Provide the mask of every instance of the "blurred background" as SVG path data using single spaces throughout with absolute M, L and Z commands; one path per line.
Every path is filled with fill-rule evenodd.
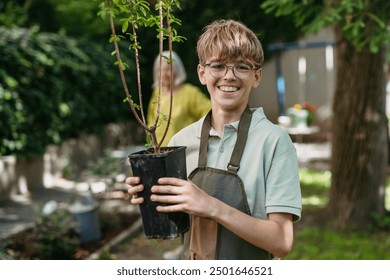
M 1 0 L 0 8 L 0 219 L 4 237 L 24 229 L 15 225 L 21 220 L 15 207 L 33 203 L 31 198 L 40 191 L 54 188 L 90 190 L 119 199 L 126 199 L 123 183 L 124 178 L 128 173 L 127 154 L 144 146 L 145 134 L 136 124 L 127 104 L 113 56 L 113 46 L 109 41 L 110 36 L 109 21 L 98 16 L 100 0 Z M 321 199 L 305 200 L 309 204 L 317 205 L 323 210 L 329 200 L 330 176 L 332 154 L 334 98 L 337 87 L 337 80 L 343 80 L 346 73 L 337 73 L 337 43 L 340 39 L 333 26 L 322 24 L 313 32 L 308 32 L 295 24 L 297 16 L 293 12 L 285 14 L 281 11 L 272 13 L 265 13 L 264 1 L 245 0 L 231 1 L 181 0 L 181 10 L 175 11 L 175 16 L 183 22 L 176 27 L 178 34 L 187 39 L 173 47 L 183 60 L 188 76 L 188 82 L 200 87 L 207 96 L 206 89 L 199 82 L 196 70 L 198 62 L 195 46 L 204 26 L 216 19 L 230 18 L 242 21 L 258 35 L 265 52 L 262 84 L 251 94 L 250 107 L 263 107 L 268 118 L 273 122 L 286 128 L 296 145 L 302 169 L 302 178 L 309 180 L 315 175 L 303 168 L 314 168 L 325 181 L 319 183 L 323 188 L 320 192 Z M 140 56 L 143 97 L 144 104 L 148 104 L 152 91 L 153 78 L 152 73 L 154 59 L 159 50 L 155 33 L 145 32 L 140 28 L 139 35 L 142 45 Z M 376 171 L 383 170 L 380 176 L 371 173 L 372 178 L 387 178 L 388 140 L 387 130 L 385 134 L 375 134 L 381 142 L 370 145 L 377 147 L 377 159 L 365 165 Z M 388 56 L 382 55 L 377 65 L 377 71 L 382 75 L 375 89 L 381 97 L 377 103 L 381 117 L 385 115 L 385 85 L 387 81 Z M 130 91 L 136 93 L 134 57 L 124 41 L 120 45 L 123 57 L 129 67 L 126 71 Z M 379 189 L 381 210 L 371 209 L 387 230 L 390 226 L 389 220 L 383 220 L 384 214 L 389 208 L 389 201 L 384 199 L 389 188 L 382 183 L 375 182 L 375 190 Z M 304 106 L 314 117 L 302 127 L 291 123 L 295 110 L 302 110 Z M 389 18 L 389 2 L 384 0 L 375 7 L 372 18 L 384 19 L 386 31 Z M 302 15 L 302 23 L 310 22 L 319 11 L 325 10 L 322 1 L 314 1 L 315 12 Z M 354 12 L 358 5 L 352 1 L 345 1 Z M 40 206 L 51 197 L 43 196 L 39 200 Z M 384 55 L 388 50 L 388 44 L 380 47 Z M 361 155 L 371 154 L 367 149 L 361 149 Z M 309 232 L 313 238 L 318 238 L 317 233 Z M 308 197 L 313 198 L 312 188 Z M 121 22 L 116 22 L 119 31 Z M 150 0 L 150 4 L 154 5 L 156 1 Z
M 104 126 L 110 123 L 130 123 L 134 120 L 126 103 L 121 101 L 125 98 L 112 55 L 113 47 L 109 42 L 110 33 L 108 20 L 97 16 L 100 1 L 30 0 L 4 0 L 0 5 L 1 83 L 2 109 L 0 113 L 2 125 L 0 156 L 19 155 L 23 157 L 34 156 L 44 153 L 49 144 L 58 144 L 85 133 L 101 134 Z M 300 31 L 291 24 L 291 18 L 279 18 L 275 20 L 273 14 L 266 14 L 259 4 L 252 1 L 229 2 L 222 4 L 212 1 L 182 1 L 181 8 L 175 15 L 184 23 L 177 27 L 178 34 L 186 38 L 182 43 L 173 45 L 176 52 L 183 58 L 188 74 L 188 81 L 201 87 L 197 77 L 196 69 L 198 62 L 195 48 L 197 39 L 205 25 L 218 18 L 230 18 L 241 20 L 257 33 L 263 44 L 265 52 L 264 78 L 262 84 L 251 97 L 251 107 L 263 106 L 270 120 L 277 122 L 278 117 L 289 107 L 305 101 L 315 104 L 318 110 L 318 123 L 328 119 L 334 90 L 333 33 L 329 28 L 309 37 L 299 37 Z M 143 46 L 140 56 L 143 96 L 143 103 L 148 104 L 152 90 L 152 62 L 158 51 L 156 35 L 151 32 L 143 33 L 141 27 L 140 36 Z M 123 41 L 123 56 L 129 66 L 127 73 L 130 91 L 136 93 L 134 58 Z M 127 132 L 132 141 L 144 143 L 142 132 L 135 129 Z M 296 45 L 274 46 L 270 44 L 293 41 Z M 321 43 L 313 47 L 300 43 L 315 41 Z

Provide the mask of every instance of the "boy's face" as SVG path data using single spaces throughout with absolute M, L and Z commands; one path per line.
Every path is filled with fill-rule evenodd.
M 252 66 L 240 61 L 230 61 L 226 63 L 221 62 L 217 57 L 214 56 L 208 59 L 204 65 L 198 65 L 198 74 L 200 82 L 207 87 L 212 103 L 213 109 L 221 109 L 231 111 L 241 108 L 245 108 L 248 103 L 250 93 L 252 89 L 257 87 L 260 84 L 262 76 L 262 69 L 250 69 L 248 72 L 245 67 L 250 67 Z M 225 72 L 227 67 L 227 72 Z

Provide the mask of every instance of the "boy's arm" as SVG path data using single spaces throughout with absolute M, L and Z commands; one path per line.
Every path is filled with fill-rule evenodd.
M 210 217 L 240 237 L 256 246 L 261 248 L 280 258 L 284 257 L 291 251 L 293 244 L 293 229 L 292 214 L 286 213 L 269 213 L 269 220 L 264 220 L 253 217 L 227 205 L 220 201 L 215 202 L 219 205 L 214 209 L 218 209 L 214 215 L 215 216 Z
M 163 212 L 175 212 L 180 211 L 199 216 L 209 218 L 214 220 L 238 236 L 254 245 L 267 251 L 273 255 L 281 258 L 286 256 L 292 248 L 293 242 L 293 229 L 292 214 L 286 213 L 269 213 L 269 220 L 264 220 L 253 217 L 242 212 L 209 195 L 202 190 L 190 181 L 174 178 L 159 178 L 159 185 L 152 186 L 152 193 L 151 200 L 156 202 L 167 203 L 167 206 L 158 206 L 157 210 Z

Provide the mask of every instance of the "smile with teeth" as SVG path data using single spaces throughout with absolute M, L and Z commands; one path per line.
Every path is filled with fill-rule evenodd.
M 240 89 L 238 88 L 240 87 L 230 86 L 219 86 L 219 89 L 226 92 L 234 92 Z

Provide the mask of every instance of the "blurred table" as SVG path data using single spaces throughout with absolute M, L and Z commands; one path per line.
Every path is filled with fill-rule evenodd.
M 290 135 L 295 137 L 296 141 L 296 142 L 301 143 L 304 135 L 311 135 L 320 132 L 320 127 L 318 126 L 299 127 L 288 127 L 282 126 L 288 133 Z

